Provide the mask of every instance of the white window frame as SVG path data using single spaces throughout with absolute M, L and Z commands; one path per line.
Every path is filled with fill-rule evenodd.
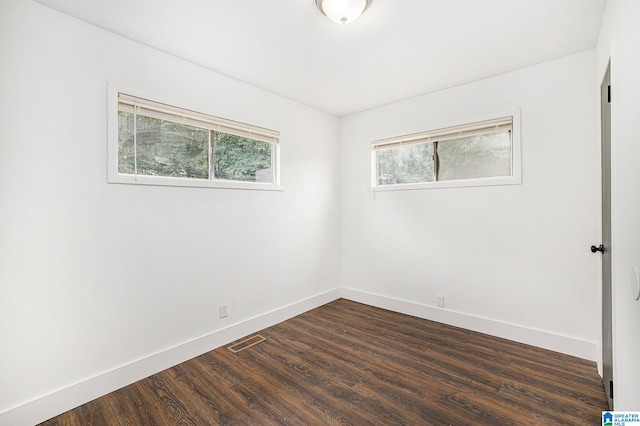
M 175 177 L 123 174 L 119 173 L 118 164 L 118 106 L 120 93 L 166 105 L 191 112 L 198 108 L 190 108 L 179 102 L 168 101 L 155 96 L 142 93 L 136 90 L 124 89 L 112 82 L 108 82 L 108 132 L 107 179 L 109 183 L 143 185 L 214 188 L 250 190 L 282 191 L 281 176 L 280 153 L 279 132 L 269 131 L 278 134 L 278 141 L 272 144 L 272 163 L 274 182 L 252 182 L 217 179 L 200 179 Z M 241 123 L 208 115 L 222 122 L 243 126 Z M 258 128 L 257 126 L 243 125 L 250 128 Z M 204 116 L 209 114 L 203 113 L 194 113 Z
M 505 185 L 516 185 L 522 183 L 521 172 L 521 128 L 520 109 L 513 112 L 493 114 L 481 117 L 453 122 L 405 132 L 390 134 L 374 138 L 367 146 L 370 166 L 369 191 L 377 192 L 386 191 L 430 189 L 460 187 L 494 186 Z M 461 126 L 469 125 L 474 123 L 498 119 L 511 116 L 512 120 L 511 141 L 511 176 L 474 178 L 470 179 L 446 180 L 430 182 L 381 185 L 377 185 L 375 146 L 379 144 L 381 140 L 388 140 L 421 133 L 426 133 Z

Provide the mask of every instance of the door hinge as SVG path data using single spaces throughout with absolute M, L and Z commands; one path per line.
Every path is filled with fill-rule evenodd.
M 612 86 L 608 85 L 607 90 L 607 102 L 610 103 L 611 103 L 611 87 Z
M 613 398 L 613 381 L 609 381 L 609 396 L 612 400 Z

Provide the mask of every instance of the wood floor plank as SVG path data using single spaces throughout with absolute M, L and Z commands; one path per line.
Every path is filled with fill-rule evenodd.
M 356 399 L 360 405 L 373 404 L 379 409 L 384 406 L 395 407 L 404 404 L 412 404 L 416 407 L 424 407 L 424 399 L 425 393 L 420 391 L 421 385 L 416 385 L 410 390 L 409 381 L 404 381 L 395 387 L 395 374 L 384 378 L 376 376 L 359 366 L 337 356 L 327 357 L 324 345 L 323 352 L 317 356 L 310 355 L 313 348 L 304 343 L 302 338 L 296 341 L 285 340 L 283 346 L 287 346 L 287 342 L 298 348 L 299 362 L 305 361 L 313 370 L 323 372 L 326 376 L 326 382 L 330 381 L 357 394 Z M 415 420 L 420 418 L 418 412 L 414 413 L 409 410 L 402 410 L 398 415 L 394 415 L 392 410 L 387 410 L 379 420 L 383 424 L 416 424 Z M 344 396 L 340 395 L 334 403 L 338 405 L 344 405 L 347 400 Z M 354 358 L 347 352 L 342 354 L 349 358 Z M 282 331 L 285 326 L 280 326 L 278 331 Z M 369 411 L 366 407 L 360 408 Z M 331 362 L 326 361 L 331 358 Z
M 247 373 L 225 363 L 223 359 L 217 355 L 212 351 L 195 358 L 191 361 L 197 362 L 204 371 L 206 371 L 209 376 L 214 377 L 221 387 L 230 387 L 242 381 L 247 375 Z
M 340 417 L 340 410 L 332 410 L 333 414 L 329 415 L 326 407 L 339 407 L 349 400 L 346 396 L 353 384 L 340 380 L 336 380 L 333 376 L 322 369 L 312 368 L 308 362 L 307 358 L 302 358 L 294 352 L 277 348 L 269 340 L 252 351 L 237 354 L 235 355 L 255 365 L 261 365 L 258 377 L 273 386 L 274 385 L 289 396 L 287 405 L 297 405 L 298 410 L 307 411 L 311 419 L 317 416 L 331 418 Z M 355 420 L 363 421 L 365 420 L 356 418 Z M 308 357 L 314 357 L 310 353 Z
M 571 419 L 571 424 L 597 424 L 600 420 L 602 406 L 585 405 L 583 401 L 579 399 L 566 398 L 557 394 L 552 395 L 546 392 L 540 392 L 538 389 L 516 382 L 505 380 L 504 384 L 500 391 L 500 396 L 508 396 L 510 401 L 517 401 L 531 408 L 536 412 L 543 414 L 550 421 L 555 419 L 555 423 Z M 562 417 L 558 417 L 558 413 L 562 413 Z
M 418 352 L 405 348 L 397 351 L 397 346 L 392 345 L 382 337 L 361 333 L 360 337 L 350 334 L 333 335 L 331 341 L 318 337 L 326 346 L 337 345 L 350 353 L 352 357 L 359 359 L 364 363 L 376 363 L 381 368 L 398 368 L 409 364 L 413 370 L 414 374 L 428 378 L 434 378 L 443 383 L 456 387 L 475 386 L 479 387 L 478 391 L 497 391 L 500 385 L 499 379 L 478 371 L 472 376 L 459 374 L 455 366 L 458 361 L 452 357 L 446 365 L 434 359 L 427 358 L 423 352 Z M 312 332 L 319 335 L 322 331 L 322 325 L 308 324 L 307 328 Z M 383 365 L 378 364 L 382 361 Z
M 70 411 L 41 424 L 49 426 L 65 426 L 88 425 L 121 425 L 108 399 L 106 398 L 98 398 L 75 409 Z
M 48 420 L 40 424 L 40 426 L 76 426 L 76 421 L 75 419 L 76 415 L 75 410 L 71 410 L 58 416 Z
M 235 393 L 229 392 L 229 387 L 225 386 L 224 382 L 206 374 L 201 365 L 193 360 L 179 365 L 171 369 L 171 373 L 174 380 L 182 385 L 184 394 L 186 399 L 198 404 L 199 410 L 204 410 L 208 412 L 209 423 L 214 424 L 229 425 L 244 417 L 246 407 L 241 399 Z
M 248 358 L 255 363 L 265 363 L 259 373 L 244 381 L 240 385 L 245 385 L 253 390 L 252 395 L 257 394 L 259 400 L 259 392 L 265 390 L 270 393 L 270 397 L 280 401 L 284 401 L 287 407 L 302 415 L 321 415 L 322 411 L 317 409 L 315 396 L 311 391 L 312 386 L 301 386 L 301 382 L 297 374 L 289 370 L 284 366 L 280 364 L 274 364 L 272 359 L 247 353 L 242 355 L 243 359 L 241 362 L 246 362 Z M 298 415 L 291 414 L 287 415 L 283 414 L 282 417 L 294 418 Z M 277 392 L 268 391 L 273 388 L 277 389 Z M 279 401 L 278 405 L 283 405 Z M 286 404 L 287 399 L 290 403 Z M 281 407 L 278 411 L 282 411 Z
M 503 377 L 510 380 L 527 384 L 528 386 L 536 388 L 544 392 L 553 392 L 557 394 L 579 396 L 587 400 L 600 400 L 604 392 L 604 389 L 601 381 L 588 379 L 584 376 L 579 376 L 566 374 L 553 368 L 547 369 L 540 366 L 528 366 L 519 360 L 515 360 L 508 368 L 503 371 Z M 595 365 L 592 370 L 596 371 Z M 594 375 L 592 371 L 590 377 Z M 578 390 L 577 394 L 573 393 Z M 598 377 L 596 372 L 595 376 Z
M 105 397 L 111 405 L 120 425 L 124 426 L 145 425 L 156 426 L 165 425 L 166 421 L 163 417 L 159 417 L 155 404 L 147 400 L 141 389 L 136 383 L 113 392 Z
M 607 401 L 595 363 L 542 349 L 341 299 L 261 331 L 266 340 L 235 354 L 225 348 L 217 349 L 147 378 L 47 421 L 46 426 L 107 425 L 400 425 L 538 425 L 546 424 L 599 425 L 600 411 L 607 409 Z
M 187 400 L 181 400 L 176 385 L 171 379 L 166 369 L 165 371 L 155 374 L 139 382 L 146 395 L 152 400 L 161 418 L 166 419 L 167 423 L 173 425 L 197 425 L 206 424 L 206 421 L 201 417 L 201 413 L 190 407 L 191 401 Z

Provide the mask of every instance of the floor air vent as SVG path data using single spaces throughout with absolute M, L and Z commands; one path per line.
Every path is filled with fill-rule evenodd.
M 259 335 L 255 335 L 228 347 L 229 350 L 234 353 L 237 353 L 243 350 L 259 343 L 267 339 Z

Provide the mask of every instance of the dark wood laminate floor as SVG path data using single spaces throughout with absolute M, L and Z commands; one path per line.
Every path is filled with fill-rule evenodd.
M 235 354 L 225 348 L 220 348 L 135 383 L 47 421 L 43 425 L 334 425 L 508 425 L 547 424 L 570 425 L 600 425 L 601 411 L 607 409 L 607 401 L 595 363 L 561 354 L 344 300 L 339 300 L 259 332 L 268 340 Z

